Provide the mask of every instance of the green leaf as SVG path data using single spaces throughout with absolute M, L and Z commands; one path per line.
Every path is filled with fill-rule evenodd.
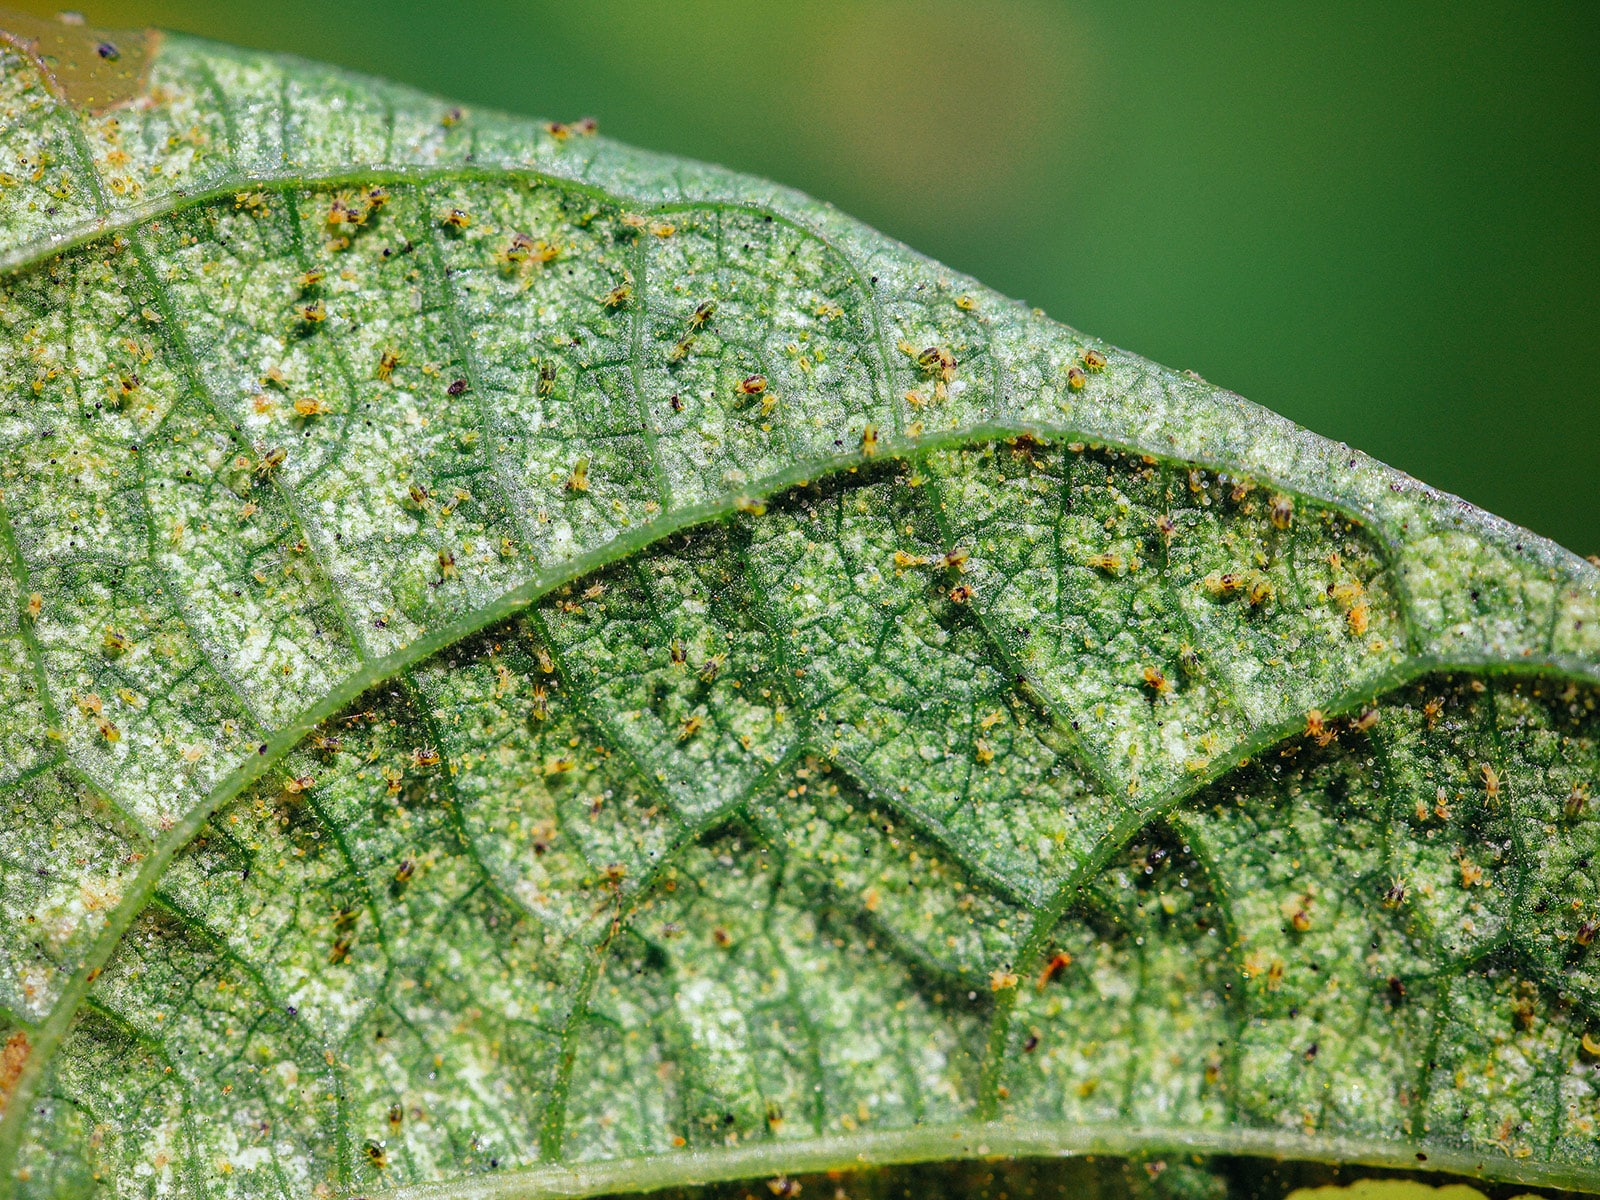
M 1600 572 L 1572 555 L 1204 383 L 1074 332 L 781 187 L 611 144 L 588 129 L 470 111 L 324 67 L 172 37 L 151 43 L 41 27 L 16 36 L 0 67 L 0 562 L 0 1173 L 8 1194 L 299 1197 L 434 1186 L 429 1195 L 566 1195 L 881 1162 L 1012 1154 L 1216 1152 L 1429 1167 L 1522 1182 L 1599 1189 L 1600 859 Z

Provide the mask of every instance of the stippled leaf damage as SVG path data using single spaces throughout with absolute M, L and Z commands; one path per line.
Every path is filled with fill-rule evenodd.
M 1411 1164 L 1580 1188 L 1600 1188 L 1600 816 L 1600 572 L 1563 551 L 1209 386 L 1057 325 L 791 191 L 608 143 L 592 129 L 475 112 L 321 67 L 170 36 L 90 101 L 21 36 L 0 63 L 0 1189 L 8 1194 L 295 1197 L 442 1186 L 431 1195 L 559 1195 L 880 1161 L 1017 1153 L 1210 1151 Z

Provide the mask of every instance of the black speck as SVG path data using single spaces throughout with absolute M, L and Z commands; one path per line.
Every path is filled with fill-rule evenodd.
M 96 47 L 96 53 L 104 60 L 114 62 L 120 59 L 120 52 L 116 45 L 110 42 L 100 42 Z
M 456 378 L 447 387 L 447 394 L 451 396 L 458 396 L 464 393 L 468 387 L 467 381 L 463 378 Z

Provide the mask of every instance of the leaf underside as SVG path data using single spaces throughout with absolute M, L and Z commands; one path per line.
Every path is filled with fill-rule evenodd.
M 1559 549 L 1210 386 L 1054 324 L 807 199 L 765 183 L 613 145 L 588 130 L 478 113 L 308 64 L 167 37 L 129 101 L 98 112 L 17 48 L 0 71 L 0 1171 L 16 1195 L 322 1196 L 436 1185 L 430 1194 L 568 1195 L 852 1164 L 1016 1153 L 1209 1151 L 1412 1165 L 1577 1188 L 1600 1189 L 1600 819 L 1600 572 Z

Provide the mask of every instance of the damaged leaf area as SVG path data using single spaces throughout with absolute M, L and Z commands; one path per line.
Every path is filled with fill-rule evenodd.
M 0 57 L 0 1192 L 16 1196 L 569 1196 L 885 1162 L 1016 1154 L 1208 1152 L 1362 1162 L 1594 1190 L 1600 1174 L 1600 571 L 1572 555 L 1208 385 L 1057 325 L 797 194 L 717 169 L 627 149 L 574 125 L 482 114 L 330 69 L 169 36 L 134 99 L 107 112 L 72 101 L 22 49 Z

